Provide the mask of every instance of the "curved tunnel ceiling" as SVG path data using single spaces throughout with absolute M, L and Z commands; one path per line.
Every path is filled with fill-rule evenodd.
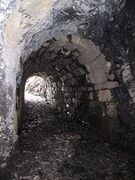
M 94 85 L 94 89 L 97 93 L 98 101 L 103 102 L 107 102 L 108 114 L 112 117 L 112 112 L 116 112 L 120 118 L 131 117 L 129 122 L 132 122 L 132 117 L 134 117 L 135 88 L 134 67 L 134 19 L 133 11 L 131 7 L 134 4 L 129 4 L 129 1 L 119 0 L 100 0 L 96 1 L 92 0 L 71 0 L 67 1 L 55 0 L 32 0 L 28 1 L 24 0 L 11 0 L 6 3 L 2 3 L 4 11 L 2 20 L 0 20 L 2 37 L 0 41 L 2 45 L 0 49 L 1 60 L 1 64 L 0 68 L 3 79 L 0 81 L 1 85 L 1 91 L 5 89 L 1 96 L 2 102 L 4 102 L 6 111 L 3 110 L 3 106 L 0 107 L 3 113 L 2 118 L 4 129 L 1 134 L 5 137 L 5 129 L 9 129 L 9 133 L 6 138 L 7 140 L 7 145 L 4 141 L 4 146 L 8 146 L 8 143 L 11 138 L 13 130 L 8 128 L 13 126 L 13 123 L 14 115 L 16 100 L 16 75 L 18 86 L 21 82 L 21 78 L 23 74 L 23 66 L 27 60 L 39 50 L 41 50 L 43 44 L 53 39 L 53 45 L 54 49 L 52 55 L 56 56 L 60 47 L 60 51 L 67 49 L 63 54 L 65 60 L 65 53 L 67 58 L 70 62 L 71 59 L 67 57 L 72 52 L 79 54 L 78 57 L 79 66 L 75 66 L 80 71 L 84 71 L 86 68 L 85 76 L 88 84 L 91 83 Z M 59 77 L 57 69 L 59 69 L 60 65 L 56 66 L 54 61 L 50 68 L 55 65 L 54 74 Z M 58 64 L 60 64 L 60 58 L 56 57 Z M 63 69 L 65 70 L 67 75 L 67 67 Z M 127 116 L 121 116 L 126 112 Z M 5 118 L 7 123 L 4 122 Z M 70 73 L 70 67 L 68 71 Z M 49 74 L 51 70 L 47 73 Z
M 57 108 L 62 111 L 62 109 L 66 112 L 70 113 L 70 115 L 73 115 L 75 111 L 82 102 L 84 103 L 87 98 L 88 100 L 88 84 L 86 80 L 86 76 L 88 73 L 87 69 L 79 62 L 79 56 L 81 56 L 81 52 L 79 52 L 79 50 L 80 46 L 76 44 L 76 46 L 73 42 L 69 42 L 69 38 L 65 36 L 66 42 L 58 41 L 55 39 L 53 39 L 49 41 L 44 43 L 40 49 L 33 53 L 31 55 L 25 62 L 23 66 L 23 74 L 22 78 L 21 87 L 22 88 L 21 93 L 23 93 L 26 80 L 31 76 L 36 73 L 40 72 L 41 73 L 45 73 L 45 76 L 52 79 L 52 85 L 56 84 L 57 89 L 55 95 L 56 93 L 55 99 L 57 104 Z M 66 107 L 67 105 L 68 103 L 68 108 Z M 70 37 L 72 38 L 71 34 Z M 81 107 L 80 110 L 81 112 Z

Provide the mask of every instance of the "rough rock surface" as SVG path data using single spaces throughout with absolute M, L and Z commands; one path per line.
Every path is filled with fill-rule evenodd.
M 78 33 L 81 38 L 89 40 L 93 43 L 87 43 L 87 48 L 91 47 L 92 53 L 91 54 L 84 54 L 80 60 L 81 64 L 85 65 L 89 73 L 86 77 L 90 90 L 94 88 L 94 91 L 89 93 L 90 104 L 93 108 L 93 112 L 96 112 L 104 122 L 112 122 L 110 126 L 113 127 L 112 136 L 112 140 L 116 146 L 119 146 L 123 149 L 133 151 L 135 150 L 135 124 L 134 120 L 135 114 L 135 95 L 134 62 L 134 9 L 135 5 L 134 1 L 124 0 L 96 0 L 98 1 L 90 0 L 32 0 L 28 1 L 16 0 L 1 0 L 0 3 L 0 59 L 0 97 L 1 101 L 0 106 L 0 121 L 1 125 L 0 130 L 0 156 L 7 157 L 12 149 L 14 137 L 15 129 L 13 126 L 16 126 L 17 120 L 15 107 L 16 103 L 16 84 L 20 84 L 22 79 L 23 69 L 24 62 L 31 54 L 39 49 L 42 45 L 45 42 L 52 39 L 56 40 L 61 33 L 64 35 L 60 39 L 64 38 L 67 42 L 67 34 L 70 42 L 70 35 Z M 112 119 L 117 117 L 115 116 L 118 115 L 118 121 L 113 121 Z M 78 38 L 74 37 L 74 41 L 79 42 Z M 69 50 L 66 53 L 68 57 L 70 50 L 68 45 Z M 112 112 L 116 112 L 114 118 Z M 93 59 L 94 54 L 98 55 Z M 90 59 L 85 60 L 89 55 Z M 61 76 L 65 73 L 63 70 Z M 95 51 L 100 53 L 94 53 Z
M 23 125 L 21 128 L 21 132 L 19 140 L 17 143 L 15 151 L 14 150 L 12 154 L 7 167 L 0 170 L 0 180 L 6 180 L 6 178 L 12 180 L 80 180 L 121 180 L 135 180 L 135 167 L 134 156 L 123 153 L 117 149 L 113 149 L 109 144 L 105 142 L 99 137 L 97 133 L 98 131 L 92 127 L 90 123 L 90 119 L 85 120 L 76 116 L 76 119 L 69 119 L 53 109 L 46 105 L 42 102 L 38 103 L 32 102 L 27 102 L 25 105 L 25 110 L 23 118 Z

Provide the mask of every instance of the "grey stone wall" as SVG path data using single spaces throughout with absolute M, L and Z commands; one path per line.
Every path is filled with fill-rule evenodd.
M 112 131 L 112 141 L 121 143 L 119 143 L 122 148 L 126 148 L 133 147 L 135 136 L 134 132 L 135 125 L 133 120 L 135 115 L 134 108 L 135 95 L 134 84 L 134 18 L 133 7 L 134 3 L 129 1 L 119 0 L 111 1 L 113 0 L 69 0 L 47 1 L 48 3 L 46 8 L 41 9 L 42 13 L 37 10 L 42 7 L 43 1 L 36 1 L 37 3 L 35 8 L 33 9 L 35 1 L 30 1 L 29 6 L 23 1 L 7 0 L 8 1 L 0 1 L 0 82 L 0 97 L 1 101 L 0 106 L 0 141 L 1 143 L 0 156 L 7 157 L 13 144 L 13 114 L 15 103 L 14 93 L 16 89 L 15 85 L 11 82 L 16 80 L 14 74 L 18 72 L 18 86 L 21 79 L 23 64 L 30 54 L 38 50 L 45 41 L 58 37 L 63 38 L 70 34 L 79 34 L 79 37 L 83 37 L 83 41 L 80 42 L 77 37 L 72 36 L 75 44 L 81 43 L 81 50 L 86 49 L 84 56 L 80 57 L 79 62 L 86 68 L 89 73 L 86 77 L 88 84 L 92 84 L 94 88 L 93 92 L 89 94 L 90 104 L 94 102 L 94 108 L 100 105 L 101 116 L 103 116 L 103 122 L 108 122 L 107 117 L 112 118 L 111 109 L 116 110 L 115 106 L 117 105 L 118 121 L 111 121 Z M 20 61 L 20 69 L 16 69 L 17 64 L 12 64 L 11 67 L 15 65 L 15 69 L 10 70 L 10 61 L 7 63 L 8 58 L 13 60 L 11 62 Z M 6 42 L 10 48 L 6 49 Z M 16 54 L 15 58 L 12 57 L 12 54 Z M 62 33 L 64 36 L 58 36 Z M 6 51 L 10 49 L 10 53 Z M 83 42 L 85 38 L 85 44 Z
M 134 123 L 135 111 L 134 105 L 135 99 L 135 91 L 134 64 L 134 22 L 135 18 L 134 13 L 135 3 L 132 1 L 126 1 L 122 9 L 121 8 L 117 8 L 114 6 L 112 10 L 112 14 L 104 13 L 100 14 L 100 16 L 95 17 L 93 27 L 91 20 L 87 19 L 87 23 L 88 29 L 83 35 L 92 39 L 95 43 L 99 45 L 101 52 L 106 56 L 106 60 L 112 64 L 111 69 L 109 73 L 110 77 L 108 78 L 110 79 L 112 73 L 114 75 L 114 79 L 119 83 L 119 86 L 113 89 L 112 92 L 115 98 L 118 103 L 117 107 L 118 117 L 118 122 L 114 127 L 114 137 L 115 145 L 120 147 L 125 150 L 134 151 L 135 147 L 135 142 L 134 144 L 135 136 L 135 121 Z M 119 12 L 118 9 L 121 9 Z M 80 32 L 83 33 L 84 31 Z
M 5 158 L 3 159 L 0 158 L 0 163 L 8 156 L 9 156 L 9 149 L 11 149 L 12 139 L 11 140 L 12 134 L 12 123 L 11 116 L 10 114 L 12 110 L 11 110 L 13 94 L 12 93 L 12 87 L 11 85 L 7 83 L 6 76 L 6 69 L 7 69 L 5 61 L 4 63 L 3 55 L 4 37 L 4 30 L 6 22 L 7 19 L 12 12 L 15 7 L 16 3 L 16 1 L 10 0 L 5 1 L 1 0 L 0 3 L 0 102 L 0 144 L 0 157 L 3 157 Z

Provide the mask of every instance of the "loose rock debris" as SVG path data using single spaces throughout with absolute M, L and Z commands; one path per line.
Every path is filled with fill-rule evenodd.
M 53 109 L 47 106 L 43 103 L 37 102 L 26 102 L 25 107 L 23 119 L 21 125 L 20 136 L 15 148 L 7 165 L 7 167 L 0 170 L 0 180 L 135 180 L 135 157 L 119 151 L 119 150 L 114 149 L 107 143 L 102 140 L 98 135 L 98 131 L 90 125 L 90 119 L 87 120 L 79 118 L 73 119 L 67 119 L 67 117 L 62 116 L 57 112 Z

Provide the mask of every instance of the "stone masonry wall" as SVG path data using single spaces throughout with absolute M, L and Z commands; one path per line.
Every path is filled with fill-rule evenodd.
M 134 131 L 135 127 L 134 119 L 135 115 L 134 99 L 135 95 L 134 87 L 134 6 L 135 6 L 133 1 L 119 0 L 111 1 L 113 0 L 69 0 L 71 1 L 63 0 L 31 0 L 28 2 L 20 0 L 11 0 L 3 1 L 0 1 L 0 61 L 0 97 L 1 101 L 0 106 L 0 157 L 7 157 L 13 145 L 13 121 L 16 122 L 15 113 L 15 106 L 16 102 L 15 98 L 16 86 L 16 75 L 17 77 L 17 84 L 20 85 L 22 74 L 22 67 L 25 61 L 31 54 L 39 49 L 44 42 L 54 38 L 59 40 L 66 37 L 70 41 L 70 46 L 66 46 L 68 49 L 67 54 L 70 50 L 71 44 L 73 45 L 72 49 L 79 44 L 81 55 L 79 59 L 80 64 L 84 65 L 88 72 L 86 76 L 87 83 L 91 85 L 89 97 L 90 107 L 93 107 L 93 112 L 99 112 L 102 118 L 102 126 L 108 124 L 112 137 L 112 141 L 118 146 L 125 149 L 135 149 L 135 135 Z M 117 115 L 119 121 L 115 121 Z M 72 40 L 71 38 L 67 35 L 72 35 Z

